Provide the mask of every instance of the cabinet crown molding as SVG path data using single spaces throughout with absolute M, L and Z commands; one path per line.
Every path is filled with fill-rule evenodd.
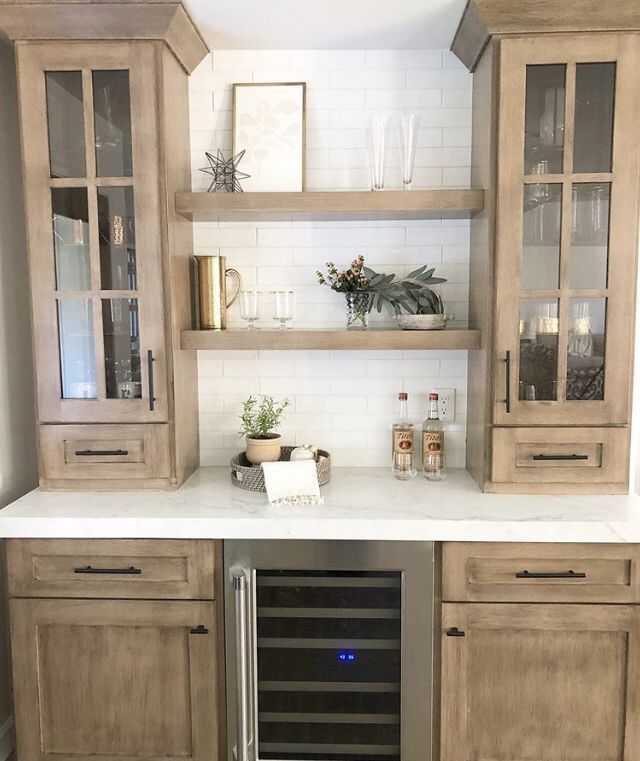
M 564 0 L 468 0 L 451 46 L 452 52 L 473 72 L 489 40 L 496 35 L 540 34 L 544 33 L 640 31 L 640 4 L 635 0 L 609 0 L 605 4 L 599 0 L 582 0 L 578 3 L 568 3 Z
M 72 0 L 65 2 L 53 2 L 49 0 L 32 2 L 4 2 L 0 0 L 0 28 L 11 41 L 60 41 L 65 40 L 88 41 L 122 41 L 127 40 L 162 41 L 167 45 L 186 72 L 190 74 L 209 52 L 209 48 L 181 2 L 167 2 L 163 0 L 146 0 L 142 2 L 131 2 L 127 0 Z

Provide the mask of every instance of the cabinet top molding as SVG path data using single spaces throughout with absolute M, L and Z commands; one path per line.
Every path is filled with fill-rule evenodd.
M 573 32 L 608 32 L 640 30 L 640 3 L 636 0 L 581 0 L 575 3 L 564 0 L 468 0 L 450 49 L 467 67 L 473 72 L 491 36 Z
M 128 0 L 68 0 L 64 2 L 53 2 L 49 0 L 36 0 L 32 2 L 15 2 L 0 0 L 0 29 L 12 41 L 118 41 L 129 40 L 164 41 L 189 75 L 209 52 L 207 45 L 181 2 L 168 2 L 164 0 L 145 0 L 141 3 Z

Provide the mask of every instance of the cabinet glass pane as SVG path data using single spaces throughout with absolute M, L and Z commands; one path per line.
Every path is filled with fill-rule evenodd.
M 137 289 L 133 187 L 98 187 L 97 192 L 99 232 L 101 287 L 105 290 L 133 290 Z
M 567 376 L 566 399 L 571 401 L 580 400 L 604 400 L 605 345 L 606 317 L 606 298 L 583 299 L 575 298 L 570 300 L 569 313 L 569 329 L 567 351 Z
M 51 192 L 53 237 L 56 278 L 56 289 L 61 290 L 86 290 L 91 288 L 91 277 L 87 193 L 86 188 L 53 188 Z
M 561 218 L 562 184 L 541 183 L 524 186 L 522 278 L 522 288 L 526 290 L 543 289 L 553 289 L 558 287 L 559 276 Z
M 138 305 L 137 299 L 114 298 L 116 299 L 103 299 L 102 304 L 105 360 L 106 390 L 107 398 L 122 399 L 142 398 L 140 355 Z
M 96 385 L 92 304 L 91 299 L 58 299 L 58 324 L 60 355 L 62 394 L 64 399 L 96 399 Z
M 565 118 L 565 83 L 566 69 L 565 65 L 527 65 L 526 84 L 524 169 L 526 174 L 562 173 L 563 165 Z
M 570 288 L 575 289 L 601 289 L 607 287 L 610 190 L 610 183 L 579 183 L 572 186 L 572 225 L 570 271 Z
M 86 176 L 82 75 L 80 71 L 51 71 L 45 73 L 50 171 L 51 177 L 56 178 L 82 177 Z
M 125 70 L 110 70 L 106 71 L 93 71 L 93 88 L 96 164 L 97 177 L 120 177 L 132 175 L 132 143 L 129 80 L 129 72 Z
M 576 80 L 574 142 L 574 172 L 611 172 L 616 67 L 616 63 L 589 63 L 576 65 Z
M 519 398 L 524 401 L 557 400 L 558 331 L 558 301 L 525 300 L 521 301 L 520 316 Z

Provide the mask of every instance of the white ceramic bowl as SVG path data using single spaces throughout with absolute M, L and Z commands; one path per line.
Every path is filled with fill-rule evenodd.
M 440 330 L 445 328 L 450 315 L 438 314 L 427 314 L 425 315 L 397 315 L 397 321 L 401 328 L 407 330 Z

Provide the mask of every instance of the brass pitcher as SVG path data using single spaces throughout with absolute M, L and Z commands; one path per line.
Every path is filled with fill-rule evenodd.
M 237 299 L 241 289 L 241 277 L 237 270 L 226 267 L 226 256 L 196 256 L 198 268 L 200 329 L 223 330 L 227 328 L 227 311 Z M 237 280 L 237 288 L 231 299 L 227 301 L 227 293 L 226 280 L 228 276 L 235 276 Z

